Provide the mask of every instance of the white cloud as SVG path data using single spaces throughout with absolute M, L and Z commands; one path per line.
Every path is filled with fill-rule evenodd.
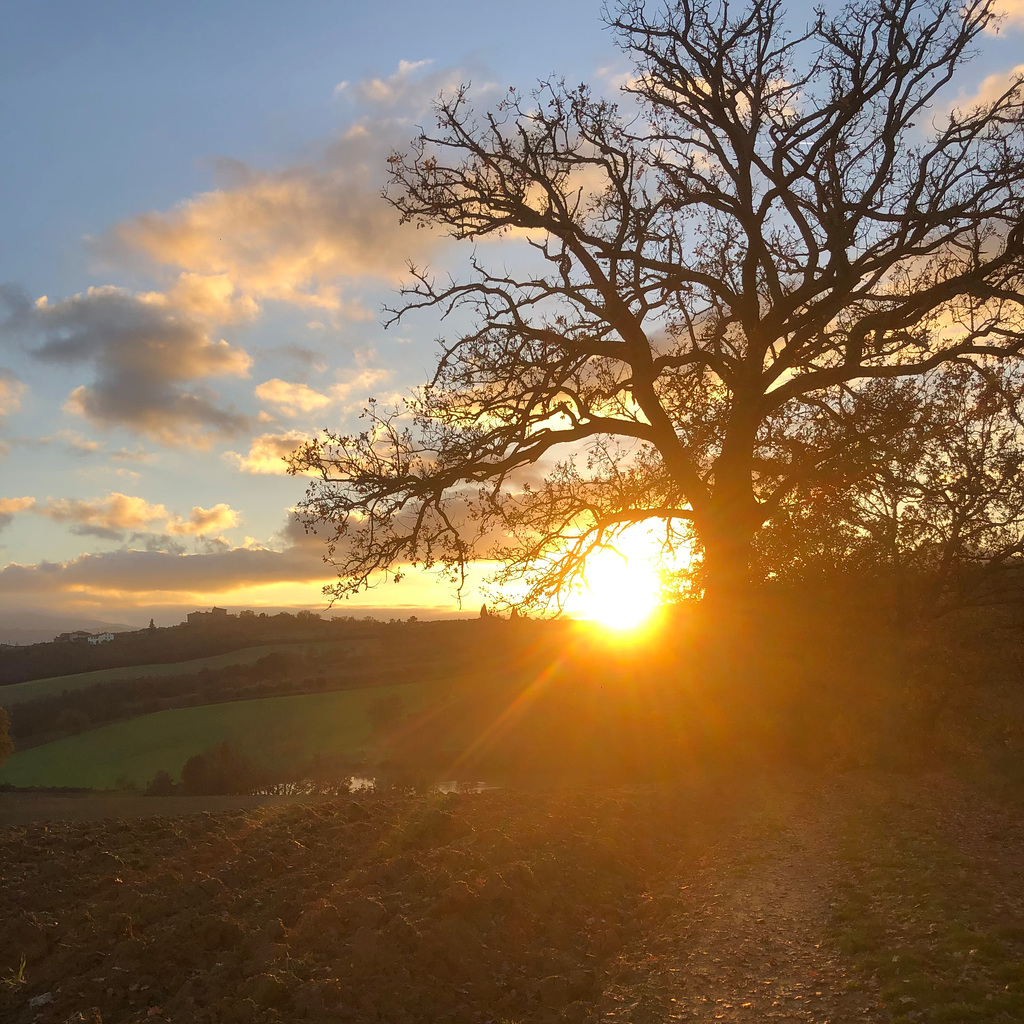
M 432 64 L 433 60 L 426 59 L 417 61 L 401 60 L 395 73 L 385 78 L 376 77 L 361 80 L 350 87 L 346 82 L 339 83 L 335 90 L 335 97 L 345 92 L 360 99 L 376 105 L 395 106 L 402 102 L 407 103 L 410 98 L 410 89 L 415 87 L 413 77 L 415 72 Z

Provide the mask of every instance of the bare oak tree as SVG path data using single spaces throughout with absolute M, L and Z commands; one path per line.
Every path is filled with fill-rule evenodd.
M 667 550 L 693 536 L 701 550 L 705 595 L 732 595 L 749 583 L 752 540 L 797 494 L 883 442 L 891 426 L 863 412 L 876 382 L 918 378 L 952 361 L 979 369 L 1019 356 L 1024 341 L 1024 90 L 1017 76 L 996 96 L 950 108 L 948 96 L 981 33 L 996 23 L 990 0 L 869 0 L 852 3 L 791 34 L 777 0 L 752 0 L 745 6 L 675 0 L 652 14 L 644 0 L 625 0 L 607 16 L 635 69 L 619 105 L 553 81 L 525 97 L 513 91 L 491 112 L 475 113 L 465 88 L 437 101 L 435 130 L 424 130 L 407 154 L 393 154 L 388 197 L 406 221 L 465 240 L 505 237 L 502 267 L 477 248 L 467 280 L 438 280 L 416 267 L 394 319 L 427 307 L 469 325 L 444 342 L 434 379 L 400 413 L 370 409 L 367 429 L 356 437 L 328 433 L 295 454 L 293 468 L 319 474 L 303 505 L 307 525 L 329 524 L 340 595 L 410 563 L 440 564 L 457 574 L 496 535 L 504 580 L 527 579 L 527 601 L 556 604 L 591 552 L 637 522 L 657 523 Z M 523 469 L 539 464 L 544 479 L 529 487 Z

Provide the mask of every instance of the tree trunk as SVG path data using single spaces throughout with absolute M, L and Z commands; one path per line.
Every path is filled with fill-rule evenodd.
M 754 530 L 733 525 L 731 529 L 720 524 L 714 531 L 706 531 L 704 538 L 703 582 L 704 586 L 703 601 L 707 607 L 722 611 L 739 610 L 749 604 L 752 594 L 750 567 Z
M 751 570 L 753 540 L 764 519 L 752 491 L 749 472 L 737 471 L 737 467 L 719 467 L 715 468 L 718 485 L 703 520 L 697 523 L 699 535 L 704 548 L 703 576 L 705 606 L 718 612 L 740 611 L 748 606 L 753 594 Z

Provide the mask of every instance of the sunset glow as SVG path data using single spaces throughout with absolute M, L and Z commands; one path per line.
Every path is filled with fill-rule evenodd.
M 589 619 L 615 630 L 632 630 L 646 621 L 659 604 L 661 589 L 661 579 L 655 561 L 655 546 L 648 533 L 634 529 L 618 538 L 615 547 L 605 547 L 588 557 L 585 574 L 586 584 L 570 601 L 570 611 L 581 618 Z

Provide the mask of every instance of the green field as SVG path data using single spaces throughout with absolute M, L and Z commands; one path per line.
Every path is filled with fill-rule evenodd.
M 358 749 L 368 738 L 372 729 L 365 709 L 377 697 L 395 694 L 401 696 L 408 711 L 417 710 L 433 690 L 425 684 L 412 683 L 345 691 L 258 699 L 158 712 L 100 728 L 16 753 L 0 770 L 0 783 L 29 786 L 113 787 L 117 779 L 126 778 L 143 787 L 160 768 L 178 777 L 186 759 L 224 740 L 267 767 L 304 760 L 316 755 L 345 755 Z
M 219 655 L 189 661 L 120 667 L 32 680 L 0 687 L 0 706 L 8 707 L 37 697 L 54 695 L 113 680 L 172 675 L 192 674 L 202 669 L 219 669 L 235 665 L 248 665 L 267 655 L 280 652 L 320 652 L 334 648 L 344 648 L 352 646 L 343 641 L 322 641 L 249 647 Z

